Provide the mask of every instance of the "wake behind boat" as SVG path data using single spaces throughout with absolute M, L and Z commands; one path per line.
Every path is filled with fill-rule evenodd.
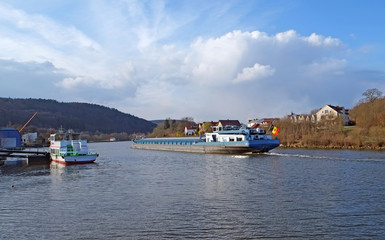
M 76 164 L 91 163 L 95 161 L 98 156 L 98 154 L 94 152 L 89 152 L 87 144 L 87 140 L 80 139 L 80 133 L 75 133 L 71 131 L 64 132 L 60 131 L 57 133 L 51 134 L 49 139 L 50 143 L 50 153 L 52 161 L 64 164 Z
M 177 138 L 149 138 L 137 139 L 133 141 L 132 148 L 137 149 L 165 150 L 170 151 L 190 152 L 199 153 L 246 154 L 266 152 L 279 146 L 279 139 L 272 139 L 272 135 L 266 134 L 265 130 L 258 128 L 259 129 L 248 128 L 246 129 L 216 131 L 212 133 L 206 133 L 204 138 L 197 137 Z

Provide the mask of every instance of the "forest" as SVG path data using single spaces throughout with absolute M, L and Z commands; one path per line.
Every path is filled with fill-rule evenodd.
M 147 136 L 149 137 L 180 137 L 184 136 L 185 126 L 190 125 L 198 125 L 196 124 L 195 124 L 193 118 L 189 117 L 185 117 L 180 120 L 177 120 L 169 118 L 158 124 L 158 126 L 154 129 L 152 133 Z
M 36 99 L 22 99 L 0 98 L 0 128 L 5 127 L 12 127 L 19 129 L 32 117 L 35 112 L 39 112 L 22 132 L 28 132 L 37 131 L 45 136 L 53 129 L 72 129 L 92 137 L 96 140 L 109 139 L 108 136 L 117 136 L 127 140 L 132 133 L 150 133 L 157 125 L 144 119 L 136 117 L 132 115 L 121 112 L 116 109 L 94 104 L 72 102 L 68 103 L 60 102 L 54 100 Z

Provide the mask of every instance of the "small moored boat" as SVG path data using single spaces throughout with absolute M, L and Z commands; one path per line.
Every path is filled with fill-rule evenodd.
M 66 132 L 60 131 L 57 133 L 51 134 L 49 139 L 50 143 L 50 153 L 52 161 L 64 164 L 76 164 L 91 163 L 95 161 L 98 156 L 97 152 L 89 152 L 87 144 L 87 140 L 81 139 L 79 133 L 75 133 L 70 130 Z

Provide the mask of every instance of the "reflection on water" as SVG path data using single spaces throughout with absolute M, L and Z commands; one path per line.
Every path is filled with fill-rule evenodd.
M 0 239 L 159 239 L 168 238 L 179 239 L 188 238 L 231 239 L 286 238 L 318 239 L 381 239 L 385 232 L 383 220 L 385 216 L 385 173 L 385 158 L 383 152 L 304 150 L 277 149 L 270 153 L 253 155 L 207 155 L 130 149 L 130 142 L 116 142 L 90 144 L 101 154 L 95 164 L 65 166 L 57 163 L 47 165 L 27 166 L 20 162 L 10 162 L 0 168 L 0 218 L 2 222 Z
M 49 169 L 50 165 L 49 163 L 37 164 L 28 164 L 28 161 L 24 159 L 15 159 L 11 158 L 7 160 L 6 160 L 2 166 L 0 168 L 0 176 L 2 175 L 15 174 L 26 175 L 33 174 L 35 175 L 46 171 L 43 170 Z

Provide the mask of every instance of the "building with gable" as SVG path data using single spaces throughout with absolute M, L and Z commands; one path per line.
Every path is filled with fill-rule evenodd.
M 278 118 L 261 118 L 263 119 L 259 119 L 249 120 L 247 124 L 247 127 L 252 128 L 259 128 L 257 127 L 269 128 L 273 125 L 280 119 Z
M 22 137 L 22 143 L 31 143 L 35 142 L 38 136 L 37 132 L 33 132 L 35 133 L 31 133 L 23 134 Z
M 185 126 L 185 133 L 186 137 L 188 135 L 195 135 L 197 132 L 197 125 L 194 125 L 193 124 Z
M 350 122 L 349 110 L 341 106 L 326 105 L 320 109 L 316 114 L 316 121 L 319 122 L 323 121 L 324 120 L 334 120 L 338 118 L 338 117 L 342 117 L 343 121 L 344 121 L 344 125 L 349 125 L 351 121 Z
M 238 130 L 242 126 L 240 122 L 237 120 L 219 120 L 217 124 L 213 126 L 212 126 L 214 133 L 215 131 L 228 130 Z

